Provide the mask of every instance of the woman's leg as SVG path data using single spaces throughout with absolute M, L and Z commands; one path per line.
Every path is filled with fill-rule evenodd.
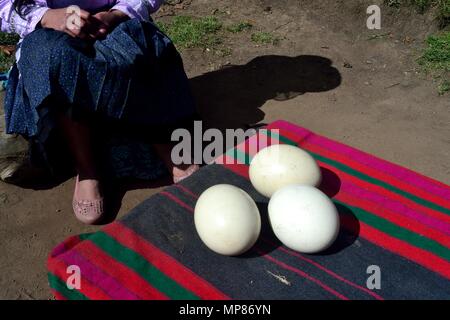
M 76 121 L 65 115 L 60 114 L 58 118 L 58 123 L 63 134 L 68 144 L 71 153 L 74 159 L 76 169 L 79 176 L 79 181 L 77 191 L 76 198 L 86 200 L 96 200 L 101 198 L 100 181 L 100 175 L 98 163 L 97 150 L 95 142 L 95 136 L 88 120 Z
M 178 128 L 184 128 L 191 132 L 194 119 L 188 119 L 178 123 L 177 125 L 163 126 L 165 125 L 154 125 L 152 126 L 126 123 L 118 121 L 111 121 L 108 130 L 112 130 L 113 132 L 139 139 L 143 139 L 151 145 L 158 156 L 163 162 L 170 173 L 174 177 L 174 182 L 178 182 L 189 176 L 199 169 L 199 166 L 189 163 L 178 165 L 174 164 L 171 157 L 172 149 L 176 144 L 170 140 L 173 131 Z
M 179 121 L 176 125 L 158 126 L 152 128 L 151 136 L 153 137 L 152 141 L 152 145 L 156 153 L 163 161 L 168 170 L 171 174 L 175 183 L 177 183 L 188 177 L 194 173 L 199 169 L 199 166 L 192 163 L 184 163 L 179 165 L 175 165 L 172 158 L 172 150 L 175 145 L 175 143 L 171 141 L 171 137 L 174 130 L 181 128 L 185 129 L 192 133 L 193 131 L 193 125 L 195 118 L 193 117 Z M 191 154 L 191 159 L 194 159 Z

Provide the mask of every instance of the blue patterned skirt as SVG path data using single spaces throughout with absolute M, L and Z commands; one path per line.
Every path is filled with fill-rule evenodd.
M 21 45 L 21 57 L 11 71 L 5 101 L 5 111 L 7 134 L 22 134 L 33 143 L 39 145 L 40 153 L 45 153 L 45 143 L 56 124 L 55 115 L 59 112 L 75 117 L 91 112 L 109 119 L 119 120 L 133 125 L 152 126 L 171 125 L 194 114 L 194 103 L 181 58 L 170 39 L 157 28 L 154 23 L 132 19 L 121 24 L 104 39 L 91 43 L 72 37 L 62 32 L 49 29 L 38 29 L 26 36 Z

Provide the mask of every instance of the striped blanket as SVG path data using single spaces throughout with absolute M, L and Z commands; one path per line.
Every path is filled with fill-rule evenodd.
M 263 133 L 259 133 L 218 159 L 216 164 L 207 166 L 180 184 L 172 186 L 146 200 L 122 219 L 103 228 L 96 233 L 71 237 L 53 250 L 48 259 L 48 277 L 50 286 L 57 299 L 343 299 L 450 299 L 450 190 L 449 186 L 331 140 L 284 121 L 278 121 L 268 125 L 269 133 L 276 132 L 279 143 L 298 145 L 312 154 L 321 166 L 323 177 L 321 189 L 331 197 L 339 210 L 341 225 L 341 231 L 334 245 L 326 251 L 315 255 L 300 254 L 285 247 L 274 237 L 267 220 L 267 199 L 256 192 L 248 179 L 248 165 L 255 151 L 251 147 Z M 248 253 L 238 257 L 221 256 L 208 250 L 196 233 L 193 220 L 194 206 L 199 195 L 207 188 L 220 183 L 229 183 L 246 190 L 258 204 L 262 218 L 262 233 L 256 245 Z M 74 265 L 78 267 L 81 275 L 79 288 L 69 289 L 66 284 L 72 274 L 67 268 Z M 238 164 L 230 164 L 232 158 L 241 160 Z

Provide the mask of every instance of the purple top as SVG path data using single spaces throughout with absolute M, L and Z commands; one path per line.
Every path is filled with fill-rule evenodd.
M 22 38 L 33 31 L 48 9 L 64 8 L 73 5 L 77 5 L 82 9 L 89 11 L 95 11 L 102 8 L 108 8 L 120 10 L 132 18 L 138 18 L 144 20 L 148 20 L 150 14 L 158 10 L 164 0 L 80 0 L 35 0 L 35 4 L 24 17 L 18 15 L 13 8 L 13 0 L 0 0 L 0 27 L 1 31 L 9 33 L 18 33 Z

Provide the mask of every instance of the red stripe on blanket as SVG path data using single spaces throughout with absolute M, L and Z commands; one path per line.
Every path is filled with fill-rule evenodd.
M 295 273 L 308 280 L 316 284 L 328 292 L 332 294 L 342 300 L 350 300 L 350 299 L 328 286 L 319 280 L 309 275 L 305 272 L 294 267 L 286 264 L 280 261 L 269 255 L 263 251 L 257 248 L 252 249 L 255 251 L 263 257 L 268 260 L 272 262 L 285 269 Z
M 427 251 L 415 247 L 405 242 L 380 231 L 364 223 L 360 222 L 360 235 L 364 238 L 383 248 L 400 255 L 425 267 L 428 269 L 440 274 L 450 280 L 450 263 L 443 259 Z
M 375 192 L 395 201 L 401 202 L 406 204 L 413 209 L 426 214 L 440 220 L 450 223 L 450 216 L 440 211 L 434 210 L 396 193 L 385 188 L 371 183 L 347 173 L 334 167 L 330 167 L 333 171 L 340 172 L 348 179 L 357 184 L 363 185 L 372 192 Z M 329 154 L 315 146 L 307 144 L 304 144 L 308 147 L 304 148 L 309 151 L 317 153 L 329 159 L 334 159 Z M 322 165 L 326 165 L 331 166 L 331 165 L 318 161 Z
M 67 300 L 67 298 L 65 297 L 57 291 L 53 289 L 51 290 L 56 300 Z
M 111 236 L 117 241 L 139 254 L 158 269 L 176 282 L 202 299 L 221 300 L 227 300 L 230 298 L 220 291 L 211 284 L 197 275 L 191 270 L 184 266 L 176 260 L 156 247 L 146 240 L 141 237 L 132 230 L 124 225 L 120 221 L 106 227 L 104 231 Z
M 89 299 L 100 300 L 109 300 L 112 298 L 108 294 L 96 286 L 92 284 L 81 274 L 80 279 L 81 288 L 78 290 Z M 66 272 L 69 266 L 68 264 L 67 264 L 59 258 L 53 258 L 51 262 L 48 263 L 49 270 L 63 282 L 66 283 L 71 274 Z
M 363 184 L 365 188 L 373 192 L 384 196 L 395 201 L 398 201 L 406 204 L 413 209 L 424 214 L 426 214 L 440 220 L 450 223 L 450 216 L 440 211 L 432 209 L 416 202 L 402 195 L 396 193 L 383 187 L 364 180 L 336 168 L 329 164 L 319 161 L 317 163 L 332 169 L 332 171 L 341 172 L 350 180 L 356 184 Z M 339 155 L 322 148 L 305 140 L 300 141 L 301 139 L 293 133 L 283 130 L 279 130 L 282 136 L 289 139 L 298 144 L 303 149 L 319 155 L 331 160 L 340 162 L 342 164 L 350 167 L 355 170 L 359 170 L 355 167 L 357 163 Z M 248 144 L 251 143 L 257 144 L 257 137 L 255 136 L 237 146 L 237 149 L 243 152 L 249 151 Z M 436 204 L 443 206 L 448 205 L 444 199 L 440 197 L 433 197 L 434 201 L 430 201 Z M 366 171 L 360 170 L 358 171 L 373 178 L 377 178 L 374 170 L 363 169 Z M 228 157 L 226 158 L 228 166 L 233 165 L 230 161 L 232 158 Z M 249 156 L 254 156 L 257 148 L 253 148 L 253 153 Z M 396 186 L 388 181 L 383 181 L 391 185 Z M 413 193 L 415 197 L 419 195 Z M 427 199 L 431 199 L 428 195 Z
M 434 240 L 445 246 L 450 247 L 450 237 L 442 234 L 431 227 L 426 226 L 421 223 L 409 218 L 405 218 L 397 213 L 389 210 L 385 208 L 382 208 L 382 214 L 379 214 L 380 211 L 376 210 L 378 204 L 371 201 L 368 201 L 363 198 L 355 197 L 352 193 L 343 191 L 341 190 L 334 198 L 345 203 L 353 205 L 370 212 L 372 214 L 383 218 L 397 225 L 416 233 Z
M 69 254 L 60 255 L 59 258 L 67 264 L 75 265 L 80 268 L 81 276 L 104 292 L 108 293 L 111 300 L 135 300 L 140 298 L 124 287 L 121 283 L 99 268 L 91 261 L 81 254 L 75 248 L 71 250 Z
M 384 300 L 381 296 L 370 290 L 364 287 L 358 285 L 352 282 L 330 270 L 316 262 L 298 253 L 284 247 L 280 247 L 280 250 L 283 251 L 289 255 L 294 256 L 314 266 L 335 278 L 349 285 L 370 295 L 376 299 L 379 300 Z M 273 245 L 274 244 L 269 241 L 264 239 L 264 241 L 268 242 L 268 243 Z
M 366 194 L 370 190 L 371 196 L 379 197 L 383 197 L 383 201 L 388 201 L 384 203 L 386 207 L 391 207 L 391 210 L 401 215 L 405 216 L 405 220 L 407 224 L 402 224 L 406 228 L 409 222 L 418 220 L 422 223 L 442 232 L 448 236 L 450 233 L 450 228 L 448 224 L 450 221 L 450 216 L 443 214 L 442 212 L 433 210 L 419 204 L 402 196 L 366 181 L 353 176 L 326 163 L 318 161 L 319 165 L 335 173 L 339 173 L 338 176 L 343 178 L 344 185 L 349 188 L 361 190 L 366 190 Z M 248 178 L 248 166 L 244 165 L 241 167 L 233 167 L 237 165 L 229 164 L 226 167 Z M 399 205 L 404 206 L 408 205 L 408 208 L 398 209 Z M 382 216 L 381 214 L 384 210 L 377 213 L 377 215 Z M 393 206 L 397 207 L 396 210 L 392 209 Z M 415 217 L 410 217 L 412 213 Z
M 163 191 L 158 194 L 165 196 L 169 198 L 176 203 L 185 209 L 191 212 L 192 213 L 194 213 L 194 209 L 189 206 L 179 199 L 173 195 L 168 192 L 164 191 Z
M 351 158 L 346 154 L 337 153 L 319 144 L 311 142 L 309 139 L 301 139 L 299 136 L 292 132 L 284 129 L 278 129 L 281 135 L 297 143 L 301 148 L 323 156 L 329 159 L 335 160 L 371 177 L 375 178 L 404 191 L 408 192 L 428 201 L 433 202 L 443 207 L 450 208 L 450 202 L 443 198 L 434 194 L 430 193 L 425 189 L 417 187 L 393 176 L 358 162 Z
M 364 152 L 337 142 L 322 136 L 315 134 L 310 131 L 283 120 L 279 120 L 270 124 L 267 129 L 282 129 L 290 131 L 294 133 L 302 139 L 306 138 L 307 136 L 311 143 L 315 143 L 341 154 L 345 155 L 349 158 L 373 168 L 404 181 L 418 188 L 428 190 L 432 193 L 444 198 L 450 201 L 450 191 L 448 186 L 440 182 L 400 166 L 386 161 Z
M 132 293 L 145 300 L 155 299 L 156 300 L 168 300 L 168 297 L 155 288 L 136 272 L 125 265 L 119 262 L 107 254 L 93 243 L 88 240 L 83 244 L 83 248 L 78 250 L 77 251 L 88 259 L 99 268 L 99 269 L 108 274 L 121 284 Z

